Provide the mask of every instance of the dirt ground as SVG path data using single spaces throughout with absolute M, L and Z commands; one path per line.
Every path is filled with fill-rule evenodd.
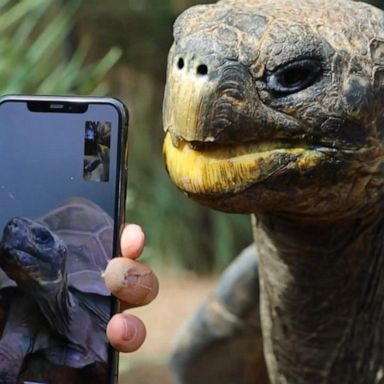
M 132 354 L 120 354 L 120 375 L 119 384 L 172 384 L 173 382 L 167 367 L 167 363 L 175 337 L 187 318 L 194 313 L 200 304 L 216 284 L 217 279 L 213 278 L 199 277 L 183 272 L 160 276 L 160 293 L 154 302 L 145 307 L 132 310 L 131 312 L 143 320 L 147 328 L 147 339 L 140 350 Z

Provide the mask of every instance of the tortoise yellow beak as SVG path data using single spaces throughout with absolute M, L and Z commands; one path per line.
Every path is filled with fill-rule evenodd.
M 192 149 L 185 141 L 180 142 L 177 147 L 172 144 L 171 136 L 168 132 L 165 138 L 163 150 L 169 175 L 175 184 L 183 191 L 194 194 L 214 194 L 237 193 L 273 175 L 289 168 L 308 170 L 309 168 L 314 167 L 320 158 L 321 154 L 307 148 L 285 148 L 286 144 L 279 142 L 251 143 L 229 146 L 222 146 L 216 145 L 211 148 L 200 151 Z

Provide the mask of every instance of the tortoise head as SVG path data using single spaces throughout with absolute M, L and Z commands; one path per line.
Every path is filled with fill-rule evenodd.
M 65 244 L 54 234 L 44 226 L 36 222 L 26 218 L 12 218 L 4 228 L 2 240 L 1 239 L 0 265 L 8 275 L 20 285 L 28 287 L 32 283 L 36 283 L 43 286 L 52 283 L 60 282 L 63 278 L 64 274 L 65 262 L 67 252 Z
M 169 176 L 179 188 L 197 201 L 216 209 L 239 213 L 267 211 L 311 217 L 340 216 L 358 211 L 380 198 L 383 184 L 384 76 L 384 13 L 369 5 L 343 0 L 328 0 L 320 2 L 313 0 L 227 0 L 215 4 L 192 7 L 181 15 L 175 24 L 173 45 L 169 53 L 167 80 L 163 109 L 163 120 L 165 132 L 164 152 Z

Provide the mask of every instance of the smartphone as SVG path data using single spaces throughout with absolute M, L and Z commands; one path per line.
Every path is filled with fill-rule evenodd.
M 119 235 L 124 218 L 127 165 L 127 147 L 128 111 L 121 101 L 110 98 L 18 96 L 0 97 L 0 336 L 0 380 L 1 384 L 30 383 L 75 384 L 79 383 L 106 384 L 117 382 L 117 356 L 108 345 L 105 332 L 106 325 L 117 305 L 105 287 L 102 274 L 109 259 L 118 253 Z

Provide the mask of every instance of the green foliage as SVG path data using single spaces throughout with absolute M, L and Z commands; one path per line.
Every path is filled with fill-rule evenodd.
M 369 3 L 378 7 L 384 9 L 384 5 L 383 0 L 366 0 L 365 2 Z
M 121 54 L 119 49 L 113 48 L 95 64 L 87 64 L 87 55 L 90 46 L 89 42 L 81 41 L 80 46 L 68 54 L 70 34 L 74 24 L 75 16 L 82 2 L 75 0 L 66 1 L 64 6 L 60 1 L 32 0 L 0 0 L 0 81 L 2 93 L 21 93 L 64 94 L 72 93 L 83 94 L 104 94 L 107 89 L 106 84 L 103 80 L 107 72 L 115 65 Z

